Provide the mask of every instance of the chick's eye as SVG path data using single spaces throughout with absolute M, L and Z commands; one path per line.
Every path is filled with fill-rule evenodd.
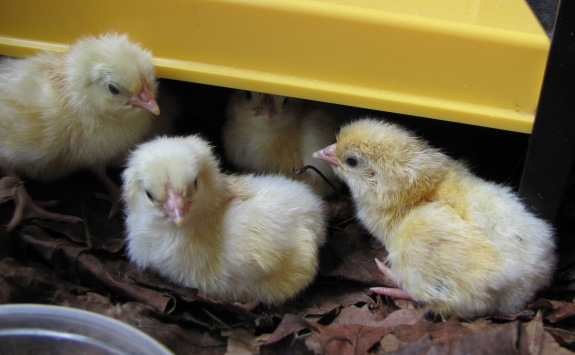
M 150 191 L 146 189 L 145 192 L 147 197 L 151 202 L 155 202 L 155 198 L 154 197 Z
M 107 84 L 107 90 L 113 95 L 119 95 L 120 93 L 120 91 L 115 85 L 111 84 Z
M 358 160 L 357 158 L 352 156 L 349 156 L 345 158 L 345 162 L 348 166 L 353 167 L 357 166 L 358 164 Z
M 198 185 L 198 180 L 197 177 L 194 181 L 194 189 L 198 190 L 197 189 Z

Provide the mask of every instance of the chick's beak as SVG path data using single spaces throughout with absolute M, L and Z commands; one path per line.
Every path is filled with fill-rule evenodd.
M 131 105 L 145 109 L 156 115 L 160 115 L 160 110 L 159 106 L 156 101 L 155 97 L 148 85 L 149 84 L 143 84 L 137 96 L 137 99 L 130 100 L 129 102 Z
M 340 166 L 339 162 L 335 159 L 335 154 L 336 144 L 332 144 L 332 145 L 326 147 L 320 150 L 313 153 L 313 157 L 316 158 L 326 161 L 326 162 L 335 167 L 339 167 Z
M 273 116 L 277 113 L 275 107 L 275 102 L 272 95 L 268 94 L 264 94 L 258 106 L 255 106 L 253 109 L 255 114 L 261 116 L 263 116 L 269 118 Z
M 164 204 L 164 211 L 169 218 L 178 226 L 180 227 L 183 225 L 185 216 L 188 208 L 188 203 L 185 197 L 180 193 L 169 187 L 168 186 L 166 200 Z

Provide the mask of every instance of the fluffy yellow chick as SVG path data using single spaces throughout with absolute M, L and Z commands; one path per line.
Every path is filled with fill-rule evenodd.
M 161 114 L 160 114 L 152 120 L 151 126 L 147 132 L 134 146 L 161 136 L 171 136 L 175 134 L 177 123 L 183 112 L 182 107 L 177 97 L 178 93 L 175 89 L 167 85 L 165 79 L 163 82 L 160 78 L 157 83 L 159 93 L 157 103 L 161 108 Z M 121 155 L 110 162 L 109 166 L 117 168 L 123 168 L 126 164 L 130 151 L 124 151 Z
M 278 304 L 296 295 L 314 279 L 318 268 L 318 250 L 325 240 L 325 226 L 322 200 L 305 184 L 281 176 L 229 175 L 221 173 L 211 148 L 207 142 L 198 136 L 168 138 L 161 137 L 139 145 L 129 158 L 127 167 L 123 174 L 124 199 L 126 203 L 127 250 L 130 260 L 142 268 L 150 268 L 177 285 L 196 288 L 215 298 L 254 306 L 258 303 Z
M 116 212 L 121 191 L 106 175 L 105 168 L 109 161 L 129 149 L 148 132 L 152 121 L 152 114 L 160 114 L 155 98 L 156 85 L 151 53 L 130 41 L 127 35 L 107 34 L 99 37 L 87 37 L 80 40 L 64 53 L 44 52 L 32 57 L 21 59 L 6 59 L 0 63 L 0 165 L 6 174 L 15 177 L 21 174 L 34 179 L 48 180 L 58 178 L 76 170 L 91 168 L 106 186 L 113 204 L 111 214 Z M 66 216 L 48 212 L 37 206 L 21 186 L 15 199 L 16 207 L 14 215 L 8 226 L 11 231 L 22 219 L 32 217 L 49 218 L 70 222 L 79 221 L 78 217 Z
M 550 282 L 555 264 L 553 231 L 549 224 L 535 216 L 526 209 L 510 188 L 492 183 L 475 176 L 462 164 L 450 158 L 407 131 L 395 125 L 372 119 L 363 119 L 344 126 L 338 135 L 337 143 L 316 152 L 314 156 L 330 163 L 338 175 L 349 185 L 357 210 L 357 216 L 373 235 L 382 241 L 389 254 L 387 261 L 390 268 L 378 262 L 380 268 L 398 288 L 373 288 L 374 292 L 394 297 L 409 298 L 430 306 L 435 313 L 445 316 L 456 314 L 468 317 L 497 314 L 508 315 L 521 311 L 538 290 Z
M 339 181 L 328 164 L 312 159 L 312 153 L 334 140 L 337 127 L 335 120 L 324 110 L 304 100 L 248 91 L 236 90 L 231 96 L 226 112 L 227 120 L 223 130 L 224 145 L 227 157 L 237 168 L 251 172 L 280 174 L 294 178 L 293 170 L 312 164 L 336 185 Z M 317 173 L 308 172 L 296 178 L 311 185 L 316 192 L 324 197 L 335 192 Z

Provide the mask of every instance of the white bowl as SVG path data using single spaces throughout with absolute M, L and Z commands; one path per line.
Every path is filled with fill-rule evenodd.
M 24 304 L 0 305 L 0 354 L 103 354 L 120 354 L 165 355 L 172 354 L 168 349 L 146 334 L 127 324 L 106 316 L 91 312 L 67 307 L 46 305 Z

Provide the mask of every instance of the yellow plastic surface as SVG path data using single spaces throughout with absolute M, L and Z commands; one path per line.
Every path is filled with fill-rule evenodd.
M 2 0 L 0 4 L 0 53 L 15 56 L 31 55 L 39 49 L 61 49 L 81 35 L 111 31 L 126 32 L 153 51 L 159 76 L 174 79 L 278 94 L 523 132 L 531 131 L 549 47 L 549 40 L 524 0 L 166 0 L 66 1 Z

